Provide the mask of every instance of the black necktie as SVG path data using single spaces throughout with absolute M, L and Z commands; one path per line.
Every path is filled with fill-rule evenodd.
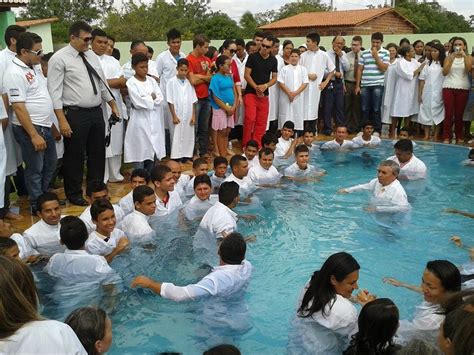
M 96 71 L 85 58 L 85 53 L 83 52 L 79 52 L 79 55 L 82 59 L 85 65 L 88 72 L 89 77 L 93 88 L 94 94 L 95 95 L 99 94 L 98 93 L 95 81 L 94 80 L 93 75 L 94 75 L 99 78 L 100 78 L 99 74 Z
M 340 72 L 340 59 L 337 53 L 335 53 L 335 62 L 336 72 Z M 336 77 L 335 79 L 336 81 L 340 81 L 342 79 Z

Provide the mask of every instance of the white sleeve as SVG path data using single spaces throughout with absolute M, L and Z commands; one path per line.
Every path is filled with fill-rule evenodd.
M 141 96 L 137 87 L 135 83 L 134 83 L 130 80 L 128 80 L 126 84 L 131 102 L 134 108 L 139 109 L 153 110 L 155 103 L 151 95 L 152 94 Z
M 8 96 L 10 103 L 17 103 L 26 101 L 27 89 L 27 84 L 25 81 L 25 77 L 16 75 L 15 76 L 16 72 L 12 70 L 8 70 L 5 74 L 3 83 L 4 89 Z M 35 80 L 39 80 L 36 77 Z
M 398 61 L 396 65 L 396 71 L 397 75 L 403 79 L 408 80 L 412 80 L 413 78 L 413 72 L 409 66 L 405 65 L 406 60 L 401 59 L 401 60 Z
M 161 291 L 160 295 L 165 298 L 178 302 L 197 299 L 196 298 L 212 294 L 208 291 L 216 287 L 211 286 L 212 281 L 208 278 L 203 278 L 199 283 L 181 287 L 177 286 L 172 283 L 162 283 L 161 287 Z
M 350 193 L 365 190 L 373 190 L 377 179 L 374 179 L 369 182 L 368 183 L 356 185 L 351 187 L 345 188 L 346 191 Z
M 277 81 L 281 83 L 285 84 L 285 82 L 287 70 L 286 71 L 283 67 L 278 74 Z
M 308 84 L 309 82 L 308 74 L 307 69 L 303 66 L 301 66 L 301 70 L 302 82 L 304 84 Z
M 154 101 L 155 105 L 158 104 L 162 103 L 164 99 L 162 92 L 156 80 L 152 79 L 150 79 L 154 81 L 153 82 L 154 91 L 156 95 L 156 97 Z

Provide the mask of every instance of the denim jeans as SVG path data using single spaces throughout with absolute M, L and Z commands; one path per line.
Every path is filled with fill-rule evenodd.
M 362 87 L 361 91 L 362 105 L 362 111 L 361 128 L 367 121 L 371 121 L 374 126 L 374 131 L 380 133 L 381 133 L 382 124 L 381 121 L 381 107 L 384 88 L 383 84 L 377 86 L 368 86 Z
M 328 136 L 332 134 L 333 128 L 332 118 L 335 117 L 336 126 L 346 126 L 346 120 L 344 116 L 344 90 L 343 83 L 338 81 L 339 82 L 331 82 L 328 86 L 322 93 L 323 104 L 324 112 L 324 129 L 323 131 L 324 135 Z
M 57 158 L 55 142 L 51 132 L 51 128 L 33 125 L 37 132 L 42 136 L 45 141 L 47 146 L 45 150 L 41 151 L 35 151 L 34 147 L 28 134 L 21 126 L 12 125 L 14 137 L 20 146 L 25 166 L 25 180 L 28 191 L 30 203 L 33 211 L 37 209 L 36 202 L 38 197 L 47 191 L 50 182 L 55 172 L 57 163 Z
M 209 141 L 209 121 L 211 114 L 211 103 L 209 98 L 205 98 L 203 99 L 199 99 L 195 106 L 196 113 L 195 136 L 196 137 L 195 144 L 195 153 L 198 149 L 200 156 L 207 154 Z

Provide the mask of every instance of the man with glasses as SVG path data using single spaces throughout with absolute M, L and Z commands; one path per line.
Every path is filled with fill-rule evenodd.
M 92 40 L 92 28 L 83 21 L 77 21 L 70 26 L 69 33 L 70 44 L 61 49 L 53 55 L 49 62 L 48 77 L 48 89 L 52 99 L 55 113 L 58 119 L 60 130 L 64 138 L 65 150 L 63 160 L 64 187 L 66 196 L 73 205 L 87 206 L 87 201 L 83 198 L 82 183 L 84 168 L 84 159 L 87 155 L 87 182 L 104 179 L 105 155 L 105 125 L 101 106 L 102 100 L 108 103 L 113 113 L 118 117 L 120 116 L 117 106 L 105 83 L 105 77 L 98 60 L 92 51 L 89 51 L 89 45 Z
M 357 133 L 360 131 L 361 115 L 361 102 L 360 95 L 355 95 L 355 74 L 358 70 L 359 60 L 361 52 L 362 42 L 362 37 L 357 35 L 352 38 L 351 48 L 352 50 L 346 55 L 349 62 L 349 70 L 344 72 L 344 80 L 346 91 L 344 101 L 344 114 L 347 121 L 347 126 L 350 133 Z
M 274 85 L 277 80 L 278 64 L 277 59 L 270 54 L 275 41 L 273 36 L 265 34 L 259 52 L 249 55 L 246 65 L 244 77 L 247 83 L 244 95 L 245 116 L 244 119 L 243 146 L 244 148 L 249 140 L 255 140 L 260 144 L 262 137 L 266 132 L 269 110 L 268 88 Z

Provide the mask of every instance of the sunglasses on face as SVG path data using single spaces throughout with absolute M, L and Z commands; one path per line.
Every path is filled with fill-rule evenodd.
M 261 44 L 261 47 L 268 49 L 270 49 L 274 46 L 270 45 L 267 45 Z
M 43 54 L 43 49 L 42 49 L 35 51 L 31 50 L 27 50 L 27 52 L 34 54 L 36 56 L 42 56 Z
M 83 37 L 85 38 L 81 37 L 76 37 L 78 38 L 85 42 L 86 43 L 87 43 L 91 42 L 93 38 L 91 37 Z
M 235 49 L 231 49 L 228 51 L 232 54 L 235 54 L 236 52 L 236 50 Z

